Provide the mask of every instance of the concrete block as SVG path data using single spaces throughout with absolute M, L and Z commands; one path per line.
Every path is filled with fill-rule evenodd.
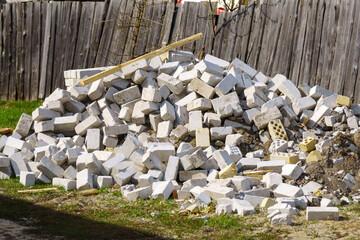
M 257 70 L 256 70 L 252 68 L 248 65 L 239 59 L 237 58 L 236 58 L 231 62 L 230 67 L 235 67 L 239 68 L 248 75 L 249 75 L 251 79 L 252 78 L 257 74 Z
M 213 156 L 221 170 L 225 169 L 225 168 L 234 163 L 232 159 L 226 150 L 216 150 L 213 154 Z
M 126 169 L 121 171 L 115 175 L 112 172 L 112 175 L 114 179 L 115 182 L 121 186 L 125 185 L 129 183 L 132 177 L 133 176 L 135 175 L 137 171 L 134 167 L 131 166 L 127 168 Z
M 117 151 L 115 151 L 115 152 L 124 154 L 125 158 L 129 158 L 133 151 L 139 147 L 140 145 L 141 147 L 141 143 L 135 136 L 127 135 L 126 139 L 125 140 L 121 146 L 119 147 Z
M 64 103 L 64 107 L 66 111 L 75 113 L 79 113 L 83 112 L 86 108 L 86 106 L 81 102 L 75 100 L 72 100 L 68 101 Z
M 158 103 L 160 103 L 162 99 L 161 93 L 159 89 L 150 86 L 146 88 L 141 89 L 143 90 L 142 91 L 141 99 L 145 101 L 150 101 Z
M 61 166 L 65 163 L 67 162 L 67 156 L 65 152 L 61 150 L 60 150 L 54 154 L 51 158 L 51 160 L 59 166 Z
M 237 175 L 237 170 L 234 163 L 233 163 L 229 165 L 223 169 L 219 172 L 219 178 L 222 179 L 231 178 L 236 175 Z
M 84 101 L 88 97 L 88 93 L 89 89 L 88 86 L 82 86 L 80 87 L 74 86 L 70 88 L 69 91 L 71 95 L 71 96 L 75 98 L 75 100 L 80 101 Z M 58 100 L 54 100 L 52 101 L 56 101 Z M 61 102 L 60 99 L 59 101 Z
M 225 145 L 224 151 L 225 149 L 229 154 L 235 164 L 237 164 L 242 157 L 242 155 L 241 150 L 237 147 L 235 146 Z
M 295 164 L 285 164 L 282 168 L 282 170 L 281 175 L 285 177 L 286 178 L 296 180 L 300 177 L 303 172 L 303 170 L 299 165 Z
M 298 187 L 289 184 L 283 183 L 282 183 L 277 186 L 277 187 L 273 192 L 274 196 L 277 197 L 298 197 L 303 195 L 303 194 L 302 190 Z
M 260 112 L 257 108 L 254 108 L 244 111 L 243 118 L 244 116 L 244 121 L 248 124 L 252 124 L 256 116 L 260 114 Z
M 204 187 L 205 193 L 207 193 L 209 195 L 211 199 L 216 200 L 217 200 L 221 198 L 234 198 L 235 196 L 235 191 L 231 188 L 227 187 L 223 187 L 215 185 L 211 185 Z
M 280 92 L 282 92 L 285 96 L 289 97 L 292 101 L 296 101 L 296 100 L 301 98 L 301 94 L 297 87 L 294 85 L 292 81 L 288 80 L 287 80 L 281 83 L 278 88 Z
M 212 87 L 214 87 L 222 80 L 222 76 L 221 76 L 214 74 L 206 72 L 203 72 L 200 78 L 201 80 L 207 84 Z
M 6 144 L 7 140 L 7 136 L 6 135 L 2 135 L 0 138 L 0 150 L 1 152 L 4 148 Z
M 232 212 L 232 205 L 230 204 L 217 204 L 216 206 L 215 213 L 219 215 L 222 214 L 231 214 Z
M 221 59 L 209 54 L 206 54 L 204 60 L 220 67 L 223 69 L 229 68 L 227 67 L 231 64 L 229 62 L 222 59 Z
M 174 156 L 170 156 L 168 162 L 165 173 L 164 179 L 165 181 L 172 180 L 176 180 L 177 178 L 179 167 L 179 162 L 180 164 L 179 158 Z
M 177 118 L 176 117 L 174 107 L 172 104 L 167 101 L 165 101 L 161 104 L 160 109 L 160 115 L 163 120 L 166 121 L 168 120 L 172 122 L 173 121 Z
M 210 126 L 215 127 L 220 127 L 222 122 L 220 116 L 218 114 L 210 112 L 205 112 L 204 117 L 204 121 L 206 125 L 210 127 Z
M 40 164 L 38 167 L 38 170 L 42 172 L 44 175 L 50 179 L 52 179 L 55 177 L 59 177 L 61 178 L 63 176 L 64 172 L 63 168 L 57 165 L 48 158 L 48 157 L 45 156 L 41 159 Z
M 98 188 L 102 188 L 106 187 L 111 188 L 113 185 L 113 178 L 110 176 L 97 176 L 95 181 Z
M 49 121 L 34 122 L 34 129 L 35 133 L 44 132 L 54 131 L 54 121 L 52 120 L 47 120 Z
M 282 119 L 283 116 L 278 108 L 274 107 L 265 112 L 263 112 L 255 116 L 254 121 L 254 123 L 258 129 L 262 129 L 266 127 L 268 124 L 270 122 L 277 119 Z
M 25 186 L 31 186 L 35 185 L 35 173 L 26 171 L 21 171 L 20 174 L 20 183 Z
M 180 94 L 184 89 L 184 87 L 183 83 L 179 80 L 165 73 L 161 73 L 161 74 L 157 76 L 158 83 L 160 87 L 164 85 L 172 92 L 176 94 Z
M 306 212 L 306 219 L 307 221 L 326 220 L 333 220 L 338 221 L 339 219 L 339 209 L 336 207 L 307 207 Z
M 293 153 L 275 152 L 270 155 L 270 160 L 274 160 L 274 161 L 278 160 L 282 160 L 286 162 L 286 164 L 296 164 L 299 160 L 299 155 L 294 153 Z
M 189 122 L 189 116 L 188 112 L 185 107 L 181 106 L 178 106 L 176 103 L 174 107 L 175 110 L 176 120 L 175 120 L 177 125 L 184 125 Z
M 235 199 L 233 201 L 232 207 L 233 211 L 237 212 L 238 215 L 243 216 L 247 215 L 251 215 L 255 213 L 255 209 L 253 205 L 251 205 L 251 203 L 245 200 Z
M 310 128 L 314 128 L 320 121 L 323 117 L 329 115 L 331 111 L 328 107 L 324 106 L 321 106 L 314 114 L 310 119 L 307 124 L 308 127 Z
M 274 189 L 279 185 L 282 183 L 282 177 L 279 173 L 275 173 L 271 172 L 272 173 L 268 173 L 263 176 L 262 181 L 266 186 L 268 188 Z
M 282 160 L 272 160 L 268 161 L 261 161 L 257 163 L 257 170 L 271 170 L 277 173 L 281 173 L 282 172 L 282 168 L 286 163 L 286 161 Z
M 152 191 L 151 197 L 154 199 L 161 197 L 165 199 L 168 199 L 172 193 L 174 189 L 174 187 L 171 181 L 161 181 L 159 182 L 154 182 L 152 186 L 153 193 Z
M 54 129 L 52 130 L 59 133 L 66 132 L 74 132 L 75 129 L 77 125 L 79 125 L 81 117 L 80 114 L 74 114 L 73 116 L 69 116 L 57 117 L 53 119 L 52 123 L 48 121 L 47 120 L 45 124 L 42 124 L 42 131 L 38 131 L 38 132 L 42 132 L 49 129 L 49 131 L 51 131 L 51 127 Z M 98 122 L 94 125 L 98 125 L 99 123 L 99 119 Z M 85 118 L 84 122 L 86 120 Z
M 23 113 L 20 118 L 14 131 L 18 133 L 23 137 L 26 137 L 28 134 L 30 130 L 31 126 L 33 122 L 32 116 L 31 116 L 27 114 Z
M 189 112 L 189 126 L 188 126 L 190 134 L 193 136 L 195 135 L 195 133 L 196 129 L 201 128 L 203 128 L 202 121 L 202 112 L 200 111 L 193 111 Z
M 74 167 L 70 165 L 64 172 L 63 174 L 64 178 L 66 178 L 72 180 L 76 180 L 76 176 L 77 172 L 75 168 Z
M 197 69 L 202 73 L 206 72 L 221 76 L 223 75 L 223 72 L 220 66 L 217 65 L 207 61 L 203 60 L 197 64 L 195 65 L 195 69 Z
M 102 79 L 101 79 L 92 83 L 89 89 L 88 94 L 89 98 L 93 101 L 98 99 L 103 95 L 104 91 L 104 85 Z
M 121 105 L 122 104 L 127 103 L 136 99 L 137 99 L 141 98 L 141 94 L 139 89 L 137 85 L 126 88 L 126 89 L 119 91 L 113 95 L 114 98 L 117 104 Z
M 204 111 L 208 110 L 212 108 L 211 100 L 210 100 L 206 98 L 198 98 L 192 101 L 187 104 L 187 111 L 192 111 L 199 110 Z
M 299 116 L 304 110 L 312 110 L 316 106 L 316 102 L 312 97 L 308 96 L 307 97 L 303 97 L 294 101 L 292 104 L 292 109 L 294 110 L 295 114 Z
M 158 124 L 158 129 L 156 137 L 160 139 L 162 138 L 166 138 L 168 137 L 170 133 L 173 128 L 173 125 L 171 121 L 163 121 Z
M 315 86 L 310 89 L 309 95 L 316 100 L 320 98 L 322 96 L 328 97 L 332 95 L 334 95 L 334 93 L 322 87 L 318 86 Z
M 107 174 L 111 174 L 111 171 L 113 167 L 114 167 L 126 159 L 125 155 L 123 153 L 119 152 L 114 156 L 109 159 L 102 164 L 103 168 L 106 172 Z
M 55 186 L 63 187 L 65 191 L 71 191 L 76 189 L 76 182 L 77 181 L 63 178 L 53 178 L 52 181 L 52 185 Z
M 236 166 L 238 170 L 238 171 L 251 170 L 255 169 L 257 167 L 257 163 L 261 161 L 260 158 L 243 158 L 241 159 L 240 159 Z
M 86 145 L 86 149 L 87 147 L 88 152 L 92 152 L 96 150 L 100 150 L 101 146 L 101 138 L 100 129 L 87 129 L 86 140 L 85 138 Z
M 191 170 L 189 171 L 179 171 L 179 180 L 182 181 L 186 181 L 190 179 L 203 179 L 207 177 L 207 170 Z
M 233 133 L 233 131 L 232 127 L 211 127 L 210 130 L 211 140 L 225 140 L 226 136 Z
M 60 117 L 61 114 L 58 112 L 43 108 L 36 108 L 32 113 L 32 120 L 37 121 L 51 120 L 52 119 L 56 117 Z
M 271 143 L 269 150 L 271 153 L 276 152 L 287 152 L 288 146 L 288 142 L 284 140 L 277 139 Z
M 237 83 L 237 79 L 233 76 L 234 75 L 228 74 L 217 84 L 214 90 L 215 92 L 218 96 L 223 96 L 229 92 Z
M 209 99 L 213 98 L 215 91 L 215 89 L 203 81 L 197 78 L 193 78 L 188 86 L 196 93 L 204 97 L 205 98 Z
M 143 164 L 149 169 L 154 169 L 152 168 L 158 169 L 161 171 L 165 171 L 166 169 L 166 167 L 158 157 L 158 156 L 153 153 L 149 151 L 146 151 L 144 155 L 143 154 L 142 163 Z
M 225 145 L 234 146 L 238 146 L 242 142 L 244 138 L 242 134 L 229 134 L 228 136 L 227 134 L 225 141 Z
M 102 123 L 102 122 L 99 117 L 95 116 L 90 116 L 83 121 L 76 125 L 75 130 L 75 132 L 79 135 L 84 136 L 88 129 L 93 128 L 99 127 Z
M 93 177 L 89 169 L 85 169 L 77 173 L 76 178 L 76 189 L 79 191 L 90 189 L 94 188 L 93 187 Z
M 356 183 L 355 179 L 351 174 L 347 173 L 344 178 L 343 181 L 346 186 L 351 189 L 355 187 Z

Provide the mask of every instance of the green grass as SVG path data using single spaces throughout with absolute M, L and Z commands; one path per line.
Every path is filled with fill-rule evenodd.
M 23 113 L 26 113 L 31 115 L 32 111 L 42 104 L 42 101 L 35 101 L 31 102 L 23 101 L 2 101 L 4 100 L 0 101 L 0 128 L 15 128 L 20 117 Z

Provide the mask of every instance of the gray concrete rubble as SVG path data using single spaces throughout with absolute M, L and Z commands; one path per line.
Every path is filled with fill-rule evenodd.
M 277 225 L 291 225 L 291 215 L 297 214 L 298 209 L 306 209 L 306 220 L 339 219 L 339 209 L 335 206 L 350 199 L 326 188 L 323 181 L 317 181 L 307 174 L 307 169 L 312 163 L 322 161 L 324 152 L 337 149 L 332 143 L 337 134 L 353 135 L 359 129 L 360 105 L 351 103 L 351 98 L 333 93 L 319 86 L 308 87 L 305 83 L 298 87 L 284 75 L 278 74 L 270 78 L 238 59 L 229 62 L 207 54 L 203 60 L 199 60 L 190 52 L 170 52 L 169 59 L 162 61 L 159 56 L 149 60 L 141 60 L 125 67 L 121 71 L 85 86 L 79 84 L 80 79 L 98 73 L 106 68 L 69 70 L 64 73 L 67 89 L 56 89 L 32 115 L 23 114 L 12 136 L 0 138 L 0 180 L 17 175 L 24 186 L 31 186 L 38 182 L 50 182 L 67 190 L 82 190 L 119 185 L 125 199 L 132 201 L 140 199 L 173 197 L 185 202 L 193 198 L 191 210 L 208 205 L 212 201 L 217 201 L 216 213 L 247 215 L 256 213 L 255 206 L 268 212 L 271 223 Z M 347 193 L 358 191 L 359 181 L 354 172 L 341 172 L 338 178 Z M 360 146 L 348 145 L 352 155 L 359 151 Z M 334 165 L 341 163 L 344 159 L 333 159 Z

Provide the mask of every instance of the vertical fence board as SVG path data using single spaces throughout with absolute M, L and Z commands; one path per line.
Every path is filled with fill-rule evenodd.
M 52 80 L 53 84 L 51 89 L 52 91 L 58 87 L 61 87 L 61 78 L 62 80 L 63 70 L 61 64 L 64 52 L 64 47 L 65 47 L 63 39 L 65 33 L 64 32 L 64 28 L 66 25 L 66 20 L 69 18 L 66 16 L 66 12 L 65 7 L 66 3 L 62 2 L 61 1 L 58 7 L 58 11 L 57 18 L 53 20 L 57 21 L 56 22 L 56 35 L 55 39 L 54 52 L 53 63 L 54 67 L 52 73 Z
M 45 95 L 48 96 L 52 92 L 54 83 L 53 84 L 52 74 L 54 67 L 54 61 L 55 43 L 56 37 L 55 39 L 56 29 L 56 20 L 58 16 L 59 2 L 57 2 L 53 4 L 51 11 L 51 19 L 52 17 L 51 23 L 50 38 L 49 45 L 49 49 L 47 63 L 46 80 L 45 91 Z
M 322 39 L 325 45 L 322 52 L 323 56 L 323 63 L 318 65 L 321 66 L 320 77 L 321 75 L 321 81 L 320 85 L 328 89 L 330 84 L 330 78 L 332 73 L 331 70 L 333 66 L 335 52 L 335 48 L 337 31 L 339 10 L 340 10 L 337 0 L 329 0 L 330 4 L 328 4 L 326 10 L 328 13 L 328 18 L 326 22 L 327 24 L 325 33 L 326 37 Z
M 279 73 L 288 76 L 289 71 L 290 67 L 290 62 L 292 46 L 295 29 L 295 24 L 297 13 L 297 9 L 298 1 L 285 1 L 284 11 L 284 15 L 281 19 L 281 28 L 276 48 L 276 54 L 273 54 L 272 58 L 273 58 L 271 66 L 268 71 L 268 75 L 273 76 Z
M 195 33 L 197 22 L 197 17 L 199 8 L 199 4 L 195 2 L 189 2 L 188 13 L 186 21 L 184 33 L 184 38 L 194 35 Z M 194 41 L 183 46 L 183 49 L 187 51 L 193 51 L 194 49 Z
M 346 61 L 348 62 L 345 72 L 344 81 L 345 79 L 344 85 L 344 89 L 343 93 L 345 96 L 354 97 L 360 91 L 356 89 L 356 79 L 358 74 L 359 68 L 358 69 L 359 64 L 360 50 L 360 14 L 356 14 L 355 15 L 351 37 L 349 46 L 350 48 L 348 58 Z M 355 6 L 354 8 L 356 13 L 360 12 L 360 3 L 357 1 L 355 1 Z
M 33 6 L 33 22 L 32 27 L 30 30 L 32 31 L 31 48 L 31 95 L 30 100 L 36 100 L 38 97 L 39 88 L 40 66 L 41 38 L 41 3 L 39 2 L 35 2 Z
M 305 83 L 309 84 L 310 82 L 311 77 L 310 72 L 311 66 L 314 60 L 312 54 L 314 52 L 315 44 L 315 39 L 317 28 L 316 30 L 317 13 L 316 15 L 319 5 L 320 1 L 313 1 L 313 0 L 305 3 L 309 12 L 307 16 L 307 21 L 308 23 L 306 27 L 306 36 L 305 36 L 303 48 L 304 48 L 303 53 L 303 60 L 301 63 L 301 70 L 299 74 L 298 84 L 299 82 L 299 84 L 304 83 Z
M 146 44 L 146 52 L 149 52 L 155 49 L 159 46 L 159 42 L 161 29 L 163 23 L 162 23 L 164 8 L 165 3 L 163 1 L 155 0 L 154 2 L 154 6 L 152 18 L 152 23 L 150 31 L 150 36 Z
M 32 29 L 33 7 L 33 3 L 29 3 L 24 5 L 25 7 L 25 13 L 26 17 L 24 33 L 25 33 L 24 52 L 24 99 L 29 100 L 31 99 L 31 82 L 32 64 L 31 66 L 32 58 L 32 54 L 31 56 L 32 50 Z
M 4 34 L 3 17 L 4 17 L 3 12 L 4 10 L 3 5 L 0 5 L 0 87 L 3 91 L 5 88 L 5 87 L 8 88 L 5 86 L 4 79 L 4 63 L 3 55 L 4 47 L 3 49 L 4 41 Z M 3 97 L 1 93 L 0 94 L 0 99 L 3 99 Z
M 17 29 L 16 18 L 17 4 L 13 4 L 11 10 L 11 16 L 12 20 L 11 29 L 11 37 L 10 42 L 11 40 L 10 57 L 10 73 L 9 82 L 10 80 L 9 89 L 9 98 L 10 100 L 14 100 L 16 99 L 17 81 L 17 76 L 16 59 L 17 51 L 16 47 L 17 37 Z
M 242 6 L 238 12 L 239 16 L 238 20 L 239 22 L 237 26 L 236 32 L 236 36 L 234 49 L 232 59 L 237 58 L 241 59 L 241 60 L 246 62 L 246 54 L 247 52 L 250 35 L 251 27 L 251 23 L 255 6 L 254 2 L 248 6 Z
M 66 46 L 64 58 L 64 70 L 68 70 L 74 68 L 74 66 L 75 50 L 78 36 L 79 22 L 80 21 L 78 17 L 80 15 L 81 11 L 81 3 L 79 2 L 72 2 L 71 5 L 71 9 L 69 26 L 67 29 L 67 33 Z
M 175 7 L 174 3 L 170 2 L 166 2 L 166 5 L 164 5 L 165 9 L 163 20 L 163 23 L 161 31 L 161 37 L 159 41 L 159 46 L 164 47 L 162 46 L 166 46 L 169 42 L 172 24 L 175 8 Z M 194 34 L 196 33 L 194 29 Z M 140 34 L 141 36 L 141 31 Z
M 46 79 L 46 74 L 48 70 L 48 58 L 49 54 L 50 38 L 51 23 L 52 17 L 51 19 L 52 4 L 43 2 L 43 9 L 44 11 L 46 7 L 46 11 L 43 12 L 43 17 L 45 21 L 44 23 L 43 21 L 43 29 L 44 29 L 43 33 L 42 46 L 42 50 L 41 55 L 42 53 L 41 62 L 41 67 L 39 89 L 39 98 L 44 98 L 45 96 L 45 89 L 46 83 L 47 77 Z
M 201 56 L 199 56 L 200 53 L 203 54 L 205 50 L 206 42 L 212 39 L 209 34 L 212 32 L 211 26 L 210 11 L 209 3 L 207 2 L 201 2 L 198 13 L 197 18 L 196 31 L 194 32 L 198 33 L 202 32 L 204 36 L 204 38 L 196 41 L 194 42 L 195 46 L 194 52 L 201 58 Z
M 108 57 L 110 55 L 111 44 L 113 44 L 112 40 L 113 36 L 113 31 L 114 33 L 115 39 L 116 39 L 119 34 L 120 35 L 119 29 L 115 28 L 116 22 L 116 20 L 119 14 L 119 9 L 120 3 L 123 1 L 115 0 L 111 0 L 108 9 L 106 17 L 104 24 L 101 38 L 96 58 L 95 65 L 96 66 L 104 66 L 108 64 L 109 64 Z M 118 35 L 115 35 L 117 33 Z
M 347 61 L 349 56 L 349 52 L 350 46 L 349 44 L 351 40 L 351 34 L 353 25 L 354 13 L 355 6 L 354 5 L 354 1 L 342 1 L 340 6 L 339 25 L 336 43 L 335 48 L 335 53 L 333 63 L 332 72 L 333 72 L 330 76 L 330 81 L 329 90 L 342 94 L 344 89 L 345 73 L 346 65 L 351 61 Z M 343 51 L 339 51 L 340 48 Z
M 270 67 L 276 52 L 276 46 L 279 39 L 279 33 L 282 27 L 281 21 L 283 10 L 282 12 L 283 6 L 285 1 L 273 0 L 269 0 L 267 6 L 267 10 L 265 18 L 265 23 L 263 27 L 263 35 L 261 43 L 259 47 L 260 50 L 255 62 L 255 68 L 266 73 L 270 73 Z
M 214 45 L 212 50 L 212 54 L 215 56 L 219 56 L 222 49 L 222 41 L 225 30 L 226 14 L 226 12 L 220 12 L 220 13 L 218 17 L 218 21 L 216 26 L 216 30 L 214 38 Z
M 88 67 L 91 67 L 95 65 L 96 57 L 97 54 L 102 33 L 103 26 L 104 24 L 104 20 L 106 16 L 107 4 L 107 2 L 96 2 L 95 6 L 95 10 L 92 28 L 90 43 L 90 49 L 89 49 L 87 58 L 86 58 Z
M 154 1 L 150 0 L 144 10 L 143 18 L 139 29 L 139 33 L 140 33 L 137 39 L 136 44 L 134 51 L 134 56 L 137 57 L 144 54 L 145 52 L 147 39 L 150 37 L 150 27 L 152 23 L 151 20 L 153 11 L 153 7 Z
M 313 0 L 318 4 L 316 16 L 315 36 L 314 41 L 314 49 L 311 55 L 312 55 L 312 59 L 311 61 L 309 79 L 310 77 L 310 86 L 315 86 L 313 85 L 319 84 L 320 79 L 319 77 L 318 66 L 320 58 L 321 42 L 322 38 L 322 34 L 324 23 L 324 19 L 326 7 L 324 0 Z
M 181 28 L 183 19 L 184 5 L 185 4 L 177 4 L 175 10 L 174 15 L 175 21 L 174 19 L 174 24 L 172 33 L 171 38 L 171 42 L 175 42 L 179 40 L 181 36 L 180 35 Z M 154 10 L 153 9 L 153 15 L 157 13 Z
M 85 68 L 86 60 L 86 50 L 87 52 L 89 46 L 91 29 L 93 16 L 94 12 L 94 6 L 95 6 L 94 2 L 84 2 L 86 3 L 82 3 L 81 15 L 79 24 L 79 28 L 74 59 L 74 67 L 77 68 Z
M 116 51 L 119 55 L 116 63 L 118 64 L 122 62 L 125 62 L 131 59 L 132 57 L 136 40 L 138 34 L 140 34 L 138 31 L 141 24 L 142 18 L 141 14 L 143 10 L 141 5 L 141 1 L 137 0 L 133 0 L 129 2 L 124 10 L 121 10 L 122 12 L 125 11 L 126 18 L 121 21 L 120 24 L 121 28 L 122 36 L 119 40 L 120 40 L 117 45 L 118 50 Z

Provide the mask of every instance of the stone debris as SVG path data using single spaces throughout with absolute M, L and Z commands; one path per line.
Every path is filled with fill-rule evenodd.
M 297 208 L 306 209 L 306 220 L 339 219 L 339 209 L 333 205 L 351 202 L 343 193 L 355 192 L 359 189 L 355 171 L 339 173 L 338 180 L 345 190 L 333 191 L 325 186 L 323 180 L 313 178 L 307 171 L 312 165 L 323 161 L 325 152 L 339 150 L 339 146 L 333 143 L 338 134 L 349 136 L 359 130 L 360 105 L 352 104 L 349 97 L 338 95 L 318 86 L 310 87 L 304 83 L 297 88 L 288 78 L 278 73 L 273 79 L 257 71 L 238 59 L 228 62 L 210 55 L 199 61 L 191 52 L 170 52 L 169 59 L 164 63 L 159 56 L 149 60 L 141 60 L 125 67 L 119 72 L 94 82 L 88 86 L 78 85 L 80 79 L 97 73 L 107 68 L 69 70 L 64 73 L 67 90 L 56 89 L 31 116 L 23 113 L 12 136 L 0 138 L 0 180 L 18 175 L 23 186 L 31 186 L 38 182 L 50 182 L 67 190 L 84 190 L 119 185 L 124 198 L 130 201 L 139 199 L 172 197 L 184 200 L 194 198 L 193 202 L 183 210 L 189 213 L 197 213 L 212 201 L 217 201 L 215 213 L 247 215 L 256 213 L 255 206 L 268 212 L 271 223 L 277 225 L 291 225 L 291 215 L 297 214 Z M 348 146 L 350 156 L 360 149 L 360 137 Z M 345 158 L 339 158 L 331 160 L 336 166 L 341 165 Z

